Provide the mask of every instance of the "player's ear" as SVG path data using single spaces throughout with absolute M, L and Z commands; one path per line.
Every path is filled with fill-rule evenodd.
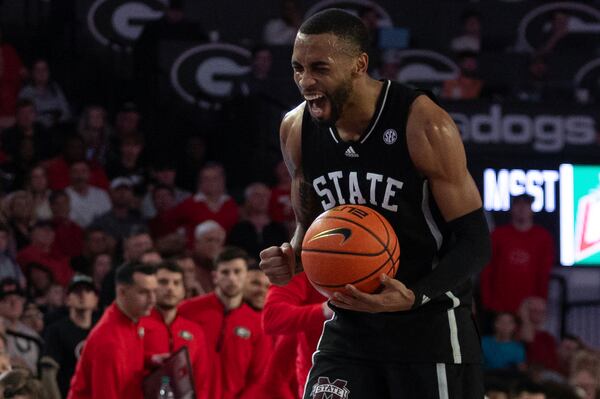
M 368 54 L 363 52 L 356 58 L 355 63 L 355 67 L 354 71 L 356 75 L 366 74 L 368 69 L 369 61 L 369 59 Z

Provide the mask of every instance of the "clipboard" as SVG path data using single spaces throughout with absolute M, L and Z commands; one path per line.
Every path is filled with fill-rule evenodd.
M 158 397 L 159 391 L 163 377 L 169 377 L 174 394 L 176 399 L 196 399 L 195 385 L 193 379 L 193 371 L 187 347 L 183 346 L 164 361 L 162 365 L 144 378 L 142 385 L 145 399 L 154 399 Z

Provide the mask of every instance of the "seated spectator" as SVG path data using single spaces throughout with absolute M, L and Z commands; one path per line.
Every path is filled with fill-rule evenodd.
M 164 237 L 170 234 L 176 233 L 178 229 L 172 217 L 170 217 L 169 211 L 176 206 L 176 201 L 174 188 L 169 186 L 160 184 L 153 187 L 151 194 L 155 215 L 152 219 L 148 221 L 148 226 L 151 233 L 154 238 L 157 239 Z
M 530 381 L 526 380 L 524 381 L 519 381 L 512 387 L 510 399 L 547 399 L 544 389 L 542 386 Z
M 30 371 L 21 369 L 14 369 L 4 374 L 0 375 L 0 389 L 2 393 L 2 397 L 8 399 L 45 399 L 46 397 L 42 384 Z
M 0 131 L 10 126 L 14 123 L 18 93 L 25 75 L 26 71 L 19 55 L 13 46 L 5 41 L 3 36 L 3 32 L 0 29 L 0 58 L 2 61 L 2 70 L 0 73 Z
M 177 185 L 188 191 L 197 190 L 198 177 L 199 173 L 206 164 L 206 159 L 207 145 L 205 139 L 199 136 L 192 136 L 187 139 L 184 147 L 182 150 L 182 157 L 178 158 L 177 173 Z
M 75 275 L 68 286 L 66 303 L 68 308 L 68 314 L 47 328 L 45 335 L 45 347 L 44 356 L 52 359 L 58 367 L 56 382 L 63 398 L 66 398 L 72 376 L 86 339 L 90 332 L 94 321 L 92 316 L 98 305 L 98 293 L 90 277 L 83 275 Z
M 25 305 L 23 313 L 21 317 L 21 322 L 35 331 L 38 335 L 42 335 L 44 328 L 44 316 L 42 312 L 38 306 L 34 302 L 30 302 Z
M 515 334 L 517 330 L 517 325 L 515 316 L 509 313 L 498 313 L 495 319 L 494 326 L 494 336 L 484 336 L 482 339 L 482 347 L 484 358 L 484 364 L 486 369 L 523 369 L 525 362 L 525 350 L 522 344 L 515 340 Z
M 53 245 L 52 252 L 65 257 L 72 258 L 81 255 L 83 247 L 83 232 L 82 228 L 70 219 L 70 197 L 63 191 L 55 191 L 50 196 L 49 200 L 52 216 L 52 222 L 56 237 Z
M 102 283 L 107 275 L 113 270 L 113 261 L 112 257 L 110 253 L 99 253 L 92 258 L 91 265 L 91 269 L 90 274 L 97 292 L 101 292 L 100 291 L 102 287 Z
M 6 216 L 8 227 L 11 229 L 17 250 L 21 249 L 30 244 L 30 228 L 36 218 L 33 214 L 33 201 L 30 194 L 24 191 L 15 191 L 6 196 L 3 200 L 3 205 L 4 213 Z
M 111 204 L 110 199 L 106 191 L 90 185 L 90 168 L 85 161 L 78 161 L 70 165 L 70 175 L 71 185 L 64 190 L 70 198 L 71 212 L 70 218 L 81 227 L 85 228 L 89 226 L 95 218 L 107 212 L 111 209 Z
M 188 245 L 193 244 L 194 230 L 197 225 L 207 220 L 213 220 L 223 227 L 228 232 L 238 220 L 238 207 L 234 200 L 227 194 L 225 183 L 225 171 L 221 165 L 212 163 L 206 166 L 200 171 L 198 181 L 197 193 L 184 201 L 170 212 L 170 217 L 177 226 L 185 226 L 188 238 Z
M 48 182 L 45 169 L 40 166 L 35 166 L 29 173 L 25 188 L 31 195 L 33 201 L 34 213 L 34 217 L 37 219 L 52 219 L 52 212 L 50 208 L 49 199 L 51 192 L 48 187 Z
M 110 146 L 114 148 L 118 148 L 119 141 L 125 138 L 135 136 L 141 133 L 140 130 L 140 125 L 142 116 L 136 104 L 130 101 L 125 101 L 120 107 L 115 117 L 115 141 Z
M 481 51 L 481 43 L 482 39 L 481 34 L 481 16 L 477 11 L 471 10 L 466 10 L 461 16 L 461 28 L 462 32 L 457 36 L 452 38 L 450 45 L 450 49 L 455 53 L 471 52 L 478 53 Z
M 85 161 L 85 149 L 83 140 L 80 136 L 74 135 L 70 135 L 65 141 L 62 154 L 49 160 L 46 164 L 47 175 L 49 188 L 54 191 L 59 190 L 64 190 L 70 183 L 70 167 L 73 163 Z M 103 189 L 108 189 L 109 183 L 108 179 L 101 165 L 95 161 L 89 161 L 88 165 L 90 169 L 90 185 Z
M 148 187 L 148 191 L 144 197 L 142 203 L 142 215 L 144 219 L 153 219 L 157 214 L 157 210 L 154 204 L 153 198 L 155 194 L 155 189 L 160 186 L 164 188 L 171 188 L 174 199 L 174 205 L 178 204 L 190 196 L 189 192 L 179 188 L 175 185 L 177 174 L 175 166 L 167 161 L 163 161 L 152 166 L 151 175 L 152 185 Z
M 143 193 L 147 179 L 145 161 L 143 156 L 144 144 L 144 138 L 140 134 L 122 139 L 119 144 L 117 157 L 109 160 L 106 166 L 106 171 L 109 178 L 114 179 L 118 177 L 127 177 L 131 179 L 135 188 L 144 188 Z
M 6 326 L 7 338 L 7 351 L 12 356 L 13 365 L 20 364 L 29 369 L 35 374 L 37 374 L 37 366 L 41 351 L 41 338 L 34 330 L 24 324 L 20 320 L 23 312 L 25 301 L 24 293 L 20 288 L 17 282 L 12 279 L 5 279 L 0 282 L 0 315 L 4 320 Z
M 65 288 L 61 285 L 52 282 L 44 297 L 39 298 L 36 303 L 44 315 L 44 321 L 45 325 L 49 325 L 65 314 Z
M 478 62 L 476 54 L 472 53 L 462 53 L 459 57 L 459 62 L 460 72 L 456 78 L 444 81 L 441 96 L 441 98 L 452 100 L 470 100 L 479 98 L 484 84 L 483 80 L 480 79 L 478 75 Z
M 104 253 L 112 254 L 114 249 L 115 244 L 112 240 L 103 230 L 95 228 L 89 228 L 84 231 L 83 247 L 81 255 L 71 259 L 71 265 L 74 271 L 83 274 L 90 274 L 90 266 L 97 255 Z
M 233 226 L 228 237 L 229 244 L 239 247 L 247 251 L 251 257 L 256 260 L 260 259 L 260 251 L 271 246 L 277 246 L 288 239 L 287 229 L 284 225 L 271 220 L 269 213 L 270 190 L 264 183 L 252 183 L 245 189 L 245 200 L 244 207 L 242 211 L 242 220 Z
M 11 255 L 9 250 L 10 230 L 7 225 L 0 223 L 0 280 L 7 278 L 11 278 L 19 282 L 21 288 L 25 287 L 25 278 L 20 267 L 17 264 Z
M 546 322 L 546 302 L 543 298 L 535 297 L 529 297 L 524 300 L 519 311 L 521 322 L 519 333 L 520 340 L 524 342 L 526 346 L 526 357 L 528 365 L 538 365 L 543 367 L 548 370 L 559 371 L 556 339 L 543 329 Z
M 83 140 L 85 148 L 85 159 L 92 162 L 97 162 L 102 165 L 106 164 L 109 154 L 109 141 L 112 137 L 114 133 L 108 122 L 106 110 L 102 107 L 97 105 L 93 105 L 85 108 L 80 118 L 78 125 L 78 134 Z
M 291 202 L 291 178 L 284 161 L 279 161 L 275 168 L 276 185 L 271 188 L 271 196 L 269 204 L 269 210 L 272 221 L 285 224 L 287 226 L 289 237 L 295 228 L 295 217 Z
M 18 264 L 25 268 L 31 263 L 37 263 L 47 268 L 52 274 L 53 280 L 62 285 L 66 286 L 73 275 L 73 271 L 70 266 L 69 259 L 61 255 L 52 253 L 52 249 L 55 239 L 55 234 L 51 221 L 37 221 L 32 228 L 31 237 L 31 244 L 18 252 L 16 260 Z
M 147 250 L 140 256 L 139 261 L 144 264 L 153 265 L 157 265 L 163 262 L 163 259 L 161 255 L 158 251 L 153 248 Z
M 585 349 L 584 345 L 580 338 L 574 335 L 568 334 L 564 334 L 558 346 L 557 351 L 557 355 L 559 366 L 559 373 L 565 377 L 568 377 L 574 356 L 578 351 Z
M 263 42 L 268 45 L 293 45 L 298 29 L 302 21 L 302 14 L 296 1 L 292 0 L 280 0 L 280 16 L 269 20 L 264 26 L 263 33 Z
M 585 399 L 597 399 L 600 392 L 600 358 L 598 354 L 590 351 L 584 350 L 580 351 L 574 356 L 569 377 L 569 384 L 575 388 L 580 398 Z
M 514 94 L 515 99 L 519 101 L 538 103 L 540 103 L 548 99 L 550 92 L 548 77 L 549 73 L 549 67 L 544 58 L 540 56 L 531 57 L 528 67 L 528 76 L 522 83 L 518 83 L 513 86 Z
M 47 159 L 51 156 L 55 155 L 54 147 L 55 143 L 50 135 L 40 124 L 36 123 L 36 119 L 37 115 L 35 107 L 32 101 L 28 99 L 21 99 L 17 102 L 16 111 L 16 120 L 14 126 L 6 129 L 2 133 L 2 147 L 6 154 L 12 157 L 13 162 L 18 158 L 22 143 L 27 142 L 31 143 L 33 148 L 33 153 L 32 162 L 37 162 Z
M 26 293 L 27 298 L 37 304 L 44 304 L 46 300 L 47 295 L 54 283 L 54 277 L 51 271 L 45 266 L 35 262 L 31 262 L 24 266 L 27 278 Z
M 202 289 L 202 293 L 208 293 L 214 291 L 214 285 L 212 273 L 214 266 L 213 262 L 216 256 L 223 250 L 226 234 L 225 230 L 216 222 L 212 220 L 208 220 L 198 225 L 195 230 L 195 240 L 193 252 L 193 256 L 196 266 L 196 279 Z
M 121 241 L 124 237 L 128 237 L 133 228 L 143 224 L 143 222 L 138 212 L 133 210 L 133 183 L 131 179 L 127 177 L 117 177 L 111 181 L 110 190 L 110 195 L 112 206 L 107 212 L 95 218 L 92 223 L 92 227 L 101 229 L 117 241 Z
M 56 82 L 51 80 L 50 70 L 47 59 L 39 58 L 32 63 L 31 70 L 31 82 L 23 87 L 19 94 L 19 98 L 27 98 L 34 102 L 37 113 L 36 121 L 41 124 L 44 128 L 49 129 L 60 123 L 67 123 L 71 118 L 71 113 L 69 105 L 61 88 Z

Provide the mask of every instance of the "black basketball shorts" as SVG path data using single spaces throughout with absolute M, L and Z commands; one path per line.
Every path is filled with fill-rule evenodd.
M 307 379 L 303 399 L 484 399 L 483 375 L 481 365 L 475 364 L 416 363 L 408 364 L 368 362 L 349 359 L 322 352 L 315 355 L 315 362 Z

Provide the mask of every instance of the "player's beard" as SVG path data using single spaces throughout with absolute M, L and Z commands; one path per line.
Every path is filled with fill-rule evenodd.
M 340 84 L 331 94 L 327 94 L 326 96 L 329 102 L 330 108 L 330 116 L 326 119 L 313 119 L 319 126 L 327 128 L 335 126 L 335 124 L 342 114 L 344 106 L 352 94 L 352 82 L 350 78 Z

